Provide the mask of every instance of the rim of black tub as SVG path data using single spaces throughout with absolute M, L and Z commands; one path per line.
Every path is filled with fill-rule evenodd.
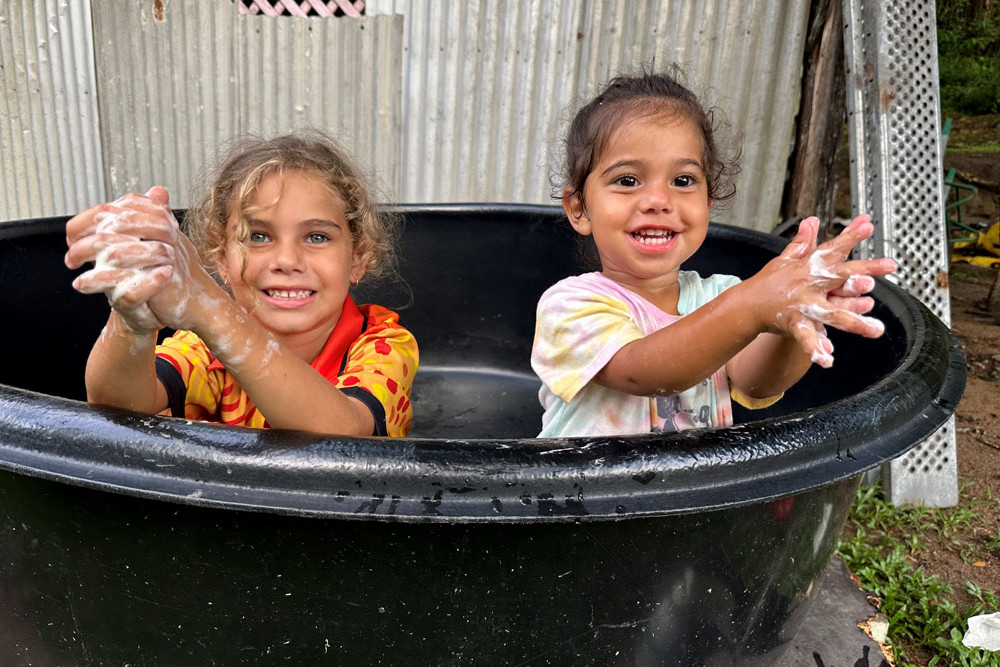
M 792 494 L 853 476 L 901 454 L 936 431 L 952 413 L 965 387 L 964 352 L 954 335 L 919 302 L 880 278 L 873 295 L 903 326 L 907 352 L 891 373 L 861 391 L 818 409 L 715 430 L 609 438 L 479 440 L 342 438 L 287 431 L 259 431 L 150 416 L 100 407 L 0 384 L 0 469 L 119 493 L 189 504 L 308 516 L 432 522 L 574 521 L 685 513 L 755 503 Z M 64 218 L 0 224 L 0 240 L 64 222 Z M 440 205 L 420 208 L 446 211 L 483 210 L 491 205 Z M 720 233 L 740 235 L 745 231 L 727 227 Z M 527 207 L 523 209 L 551 211 L 551 207 Z M 773 250 L 784 244 L 776 238 Z

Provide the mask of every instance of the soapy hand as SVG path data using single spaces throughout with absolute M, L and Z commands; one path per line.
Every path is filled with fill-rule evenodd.
M 87 262 L 94 262 L 94 267 L 78 276 L 72 286 L 82 293 L 105 293 L 111 306 L 116 310 L 130 330 L 139 335 L 153 333 L 165 325 L 180 326 L 188 291 L 183 284 L 190 275 L 191 265 L 199 266 L 196 251 L 181 230 L 168 206 L 168 194 L 163 188 L 153 187 L 144 195 L 128 194 L 111 203 L 98 205 L 72 218 L 67 224 L 66 231 L 68 250 L 64 261 L 69 268 L 77 268 Z
M 851 251 L 860 242 L 870 237 L 874 229 L 867 215 L 859 215 L 835 238 L 817 247 L 819 220 L 813 216 L 802 221 L 795 237 L 780 255 L 749 280 L 758 284 L 761 297 L 757 307 L 769 330 L 793 336 L 813 362 L 823 367 L 830 367 L 833 362 L 833 346 L 826 332 L 826 326 L 873 338 L 883 335 L 884 327 L 881 321 L 864 315 L 874 307 L 873 299 L 864 295 L 874 287 L 874 276 L 887 275 L 896 269 L 896 263 L 892 259 L 848 260 Z

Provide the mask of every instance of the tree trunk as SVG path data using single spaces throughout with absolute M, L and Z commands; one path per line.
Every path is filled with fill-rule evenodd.
M 796 145 L 789 160 L 790 170 L 782 205 L 782 214 L 785 220 L 813 215 L 819 216 L 823 224 L 829 223 L 833 217 L 837 157 L 840 150 L 846 119 L 846 88 L 842 8 L 842 0 L 818 0 L 813 4 L 809 32 L 805 46 L 802 92 L 797 126 Z

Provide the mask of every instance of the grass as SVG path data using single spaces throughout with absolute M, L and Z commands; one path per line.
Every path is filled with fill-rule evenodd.
M 969 154 L 1000 153 L 1000 145 L 992 144 L 978 144 L 954 145 L 949 141 L 947 148 L 947 153 L 956 154 Z
M 947 140 L 946 153 L 951 154 L 991 154 L 1000 152 L 1000 115 L 982 116 L 974 118 L 970 118 L 960 114 L 953 114 L 946 112 L 942 112 L 942 123 L 946 117 L 952 117 L 953 125 Z
M 880 485 L 862 486 L 849 520 L 849 529 L 838 546 L 838 552 L 865 590 L 881 598 L 882 612 L 890 622 L 887 644 L 891 647 L 896 667 L 918 667 L 912 660 L 929 656 L 921 665 L 936 666 L 988 667 L 997 665 L 997 654 L 965 647 L 961 642 L 966 629 L 966 619 L 970 616 L 997 611 L 1000 606 L 1000 597 L 995 590 L 985 589 L 970 581 L 965 581 L 965 591 L 974 602 L 961 608 L 955 603 L 955 590 L 936 575 L 927 573 L 917 564 L 919 552 L 932 542 L 954 550 L 964 559 L 975 559 L 977 552 L 957 537 L 982 522 L 975 509 L 986 501 L 965 500 L 965 505 L 941 510 L 916 507 L 895 507 L 884 500 Z M 1000 545 L 1000 525 L 995 535 L 988 537 L 983 548 L 990 552 Z

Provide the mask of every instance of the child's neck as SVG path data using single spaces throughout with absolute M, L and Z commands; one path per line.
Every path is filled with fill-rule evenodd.
M 602 271 L 602 275 L 644 298 L 661 310 L 669 314 L 678 315 L 679 287 L 678 272 L 674 272 L 652 279 L 644 279 L 626 274 Z

